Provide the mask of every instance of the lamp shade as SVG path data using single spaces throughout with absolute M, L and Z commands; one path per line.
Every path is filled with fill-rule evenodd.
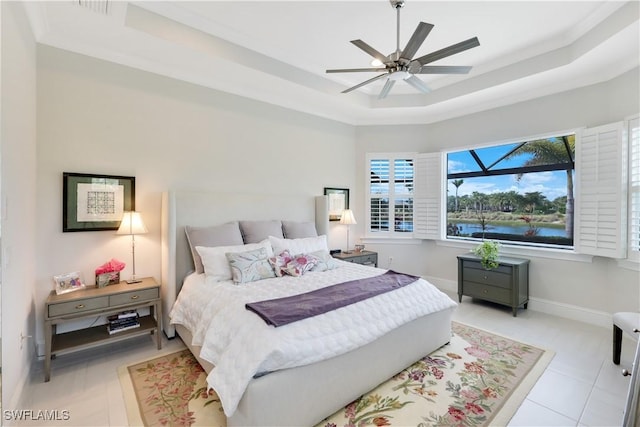
M 148 232 L 146 227 L 139 212 L 132 211 L 124 212 L 122 220 L 119 228 L 116 234 L 123 235 L 131 235 L 144 234 Z
M 341 218 L 339 222 L 342 224 L 350 225 L 357 224 L 353 213 L 351 209 L 346 209 L 342 211 L 342 213 Z

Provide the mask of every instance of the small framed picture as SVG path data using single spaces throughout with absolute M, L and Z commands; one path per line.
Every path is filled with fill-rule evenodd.
M 68 273 L 54 276 L 55 290 L 57 295 L 58 295 L 82 289 L 86 287 L 79 272 L 71 272 L 73 273 Z
M 342 215 L 342 211 L 349 208 L 349 189 L 337 188 L 324 188 L 324 194 L 328 196 L 329 212 L 329 221 L 339 221 Z

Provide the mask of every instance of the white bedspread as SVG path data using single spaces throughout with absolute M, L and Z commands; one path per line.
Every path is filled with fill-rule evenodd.
M 236 286 L 231 281 L 214 283 L 200 277 L 187 280 L 170 314 L 172 324 L 183 324 L 193 333 L 193 345 L 202 346 L 201 357 L 215 366 L 207 378 L 208 384 L 217 392 L 227 417 L 233 414 L 250 380 L 257 374 L 314 363 L 345 353 L 370 342 L 399 326 L 427 314 L 456 306 L 455 302 L 428 282 L 422 279 L 404 287 L 327 313 L 276 328 L 268 325 L 256 314 L 244 308 L 246 303 L 295 295 L 338 283 L 382 274 L 385 270 L 340 261 L 340 268 L 323 272 L 310 272 L 301 277 L 285 277 L 268 279 Z

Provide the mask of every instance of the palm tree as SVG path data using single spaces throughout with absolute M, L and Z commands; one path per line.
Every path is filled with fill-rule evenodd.
M 532 166 L 565 163 L 569 161 L 567 150 L 562 140 L 554 138 L 530 141 L 506 158 L 512 158 L 524 154 L 532 154 L 533 156 L 526 161 L 523 166 Z M 566 208 L 566 215 L 565 230 L 568 238 L 572 238 L 574 229 L 574 206 L 573 183 L 573 168 L 566 170 L 567 193 Z M 569 135 L 565 137 L 572 154 L 572 159 L 575 154 L 575 135 Z M 521 173 L 518 178 L 522 177 Z
M 464 183 L 464 180 L 462 179 L 456 179 L 451 182 L 456 188 L 455 193 L 455 210 L 457 213 L 458 209 L 458 190 L 460 186 Z

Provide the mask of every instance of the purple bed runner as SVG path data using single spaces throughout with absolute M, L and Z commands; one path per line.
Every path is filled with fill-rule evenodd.
M 389 270 L 383 274 L 369 278 L 355 280 L 341 283 L 302 294 L 281 298 L 250 303 L 246 303 L 246 309 L 253 311 L 267 323 L 276 327 L 281 326 L 300 320 L 318 315 L 342 307 L 400 288 L 416 281 L 418 277 Z

